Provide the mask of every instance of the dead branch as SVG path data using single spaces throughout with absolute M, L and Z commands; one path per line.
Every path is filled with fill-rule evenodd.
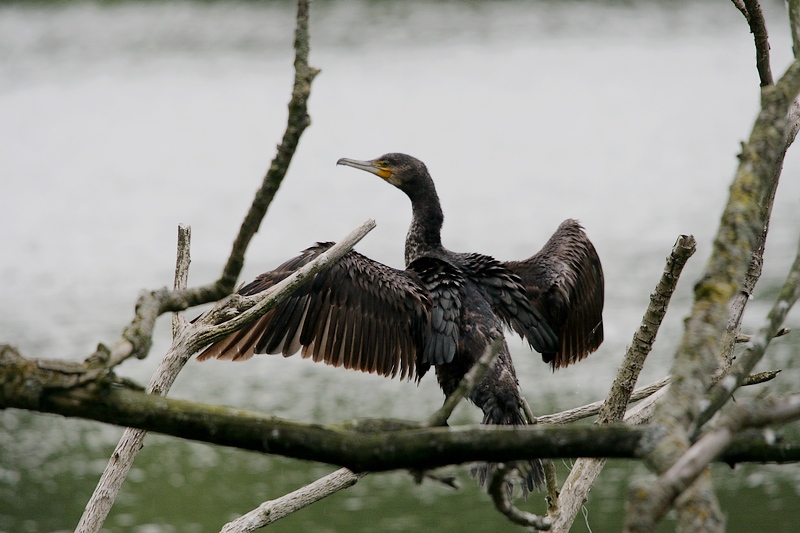
M 654 342 L 683 268 L 696 249 L 696 241 L 692 236 L 680 235 L 677 240 L 666 262 L 664 271 L 651 297 L 640 327 L 635 333 L 609 393 L 602 405 L 596 424 L 605 424 L 622 420 L 641 370 Z M 605 463 L 605 459 L 579 459 L 572 468 L 569 475 L 562 488 L 557 511 L 551 508 L 554 532 L 568 531 L 581 507 L 588 497 L 588 493 Z
M 262 503 L 259 507 L 228 523 L 222 528 L 220 533 L 249 533 L 261 528 L 265 527 L 334 493 L 352 486 L 367 473 L 356 474 L 345 468 L 342 468 L 334 472 L 279 498 Z
M 786 316 L 800 295 L 800 246 L 796 257 L 785 282 L 774 305 L 768 314 L 766 322 L 757 335 L 753 336 L 748 343 L 746 348 L 728 374 L 714 385 L 707 397 L 707 406 L 699 415 L 695 424 L 696 432 L 721 408 L 748 377 L 755 366 L 761 359 L 772 339 L 776 336 Z
M 695 303 L 673 365 L 672 373 L 674 380 L 663 402 L 657 407 L 655 422 L 666 430 L 665 435 L 647 456 L 648 465 L 659 474 L 666 472 L 689 447 L 689 427 L 702 410 L 701 401 L 719 367 L 720 340 L 718 334 L 726 328 L 729 302 L 740 289 L 759 239 L 767 226 L 767 219 L 786 150 L 787 126 L 786 117 L 790 107 L 800 91 L 800 62 L 795 61 L 776 85 L 762 87 L 762 109 L 754 125 L 749 140 L 743 147 L 739 166 L 714 244 L 714 249 L 705 274 L 695 289 Z M 677 505 L 679 522 L 686 531 L 721 531 L 724 521 L 712 490 L 708 476 L 701 476 L 681 497 Z M 655 508 L 640 497 L 641 492 L 633 491 L 630 496 L 625 531 L 650 531 L 658 518 L 646 513 Z
M 130 357 L 145 358 L 152 344 L 152 335 L 156 320 L 161 314 L 178 311 L 220 299 L 232 292 L 243 266 L 245 253 L 286 173 L 302 134 L 310 124 L 307 106 L 312 81 L 320 71 L 308 65 L 309 44 L 308 23 L 308 0 L 299 0 L 295 36 L 295 75 L 286 129 L 268 170 L 234 241 L 230 255 L 219 279 L 210 284 L 189 289 L 169 290 L 165 288 L 154 291 L 144 291 L 137 301 L 134 319 L 123 331 L 121 337 L 109 348 L 101 344 L 89 358 L 92 364 L 113 367 Z
M 181 329 L 172 346 L 159 365 L 147 388 L 149 394 L 166 395 L 183 367 L 191 356 L 214 339 L 221 338 L 233 331 L 257 319 L 288 296 L 311 276 L 350 251 L 376 224 L 371 219 L 315 259 L 267 291 L 246 298 L 234 299 L 223 302 L 191 324 Z M 143 442 L 147 429 L 130 427 L 123 434 L 85 510 L 76 532 L 97 532 L 104 522 Z M 216 324 L 217 318 L 239 312 L 231 319 L 221 324 Z
M 451 395 L 447 397 L 442 407 L 430 416 L 426 424 L 429 426 L 440 426 L 445 425 L 453 411 L 463 398 L 467 397 L 474 389 L 489 369 L 502 348 L 504 341 L 503 336 L 496 338 L 489 344 L 481 357 L 470 369 L 464 376 L 456 389 Z
M 504 463 L 495 464 L 495 467 L 488 489 L 490 495 L 496 508 L 513 523 L 527 527 L 545 531 L 550 530 L 552 524 L 551 519 L 547 517 L 543 517 L 521 510 L 513 505 L 508 488 L 509 478 L 515 475 L 515 469 L 507 467 Z
M 104 523 L 129 472 L 135 458 L 142 446 L 146 432 L 140 429 L 126 428 L 85 508 L 76 530 L 80 532 L 98 532 Z M 178 239 L 174 289 L 178 290 L 185 289 L 188 281 L 188 272 L 190 261 L 190 227 L 180 225 L 178 229 Z M 146 391 L 151 394 L 159 384 L 162 390 L 167 391 L 177 375 L 166 376 L 157 370 Z M 173 339 L 177 340 L 186 326 L 186 321 L 181 311 L 173 316 Z M 158 383 L 164 380 L 170 380 L 168 384 Z
M 642 506 L 647 506 L 645 516 L 654 518 L 655 523 L 665 514 L 678 496 L 682 494 L 729 444 L 736 433 L 750 427 L 763 427 L 770 424 L 800 419 L 800 394 L 779 400 L 761 400 L 737 403 L 729 411 L 717 427 L 705 434 L 682 455 L 679 460 L 654 482 L 644 486 L 638 486 L 635 490 L 637 499 L 642 501 Z

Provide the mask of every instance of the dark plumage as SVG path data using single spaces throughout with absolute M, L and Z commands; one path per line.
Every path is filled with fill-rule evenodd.
M 443 216 L 435 186 L 424 163 L 410 156 L 393 152 L 371 161 L 341 159 L 336 163 L 372 172 L 404 192 L 411 199 L 413 216 L 405 244 L 406 270 L 390 268 L 353 251 L 303 285 L 299 290 L 253 324 L 208 347 L 197 359 L 248 359 L 256 353 L 280 353 L 287 356 L 302 350 L 302 355 L 328 364 L 394 377 L 421 378 L 432 365 L 445 395 L 450 395 L 493 338 L 502 335 L 504 324 L 520 334 L 555 370 L 583 359 L 602 343 L 603 276 L 600 260 L 577 220 L 565 220 L 538 254 L 523 261 L 500 262 L 488 256 L 474 253 L 455 253 L 442 247 L 440 235 Z M 505 342 L 494 364 L 469 398 L 484 411 L 484 424 L 524 424 L 516 374 Z M 259 293 L 286 277 L 332 245 L 321 242 L 272 271 L 263 274 L 239 291 L 243 294 Z M 542 481 L 541 462 L 531 462 L 526 487 Z

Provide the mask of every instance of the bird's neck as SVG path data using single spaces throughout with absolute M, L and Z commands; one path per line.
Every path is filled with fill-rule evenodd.
M 412 219 L 406 239 L 405 248 L 405 259 L 406 265 L 423 256 L 434 254 L 443 250 L 441 242 L 441 230 L 444 218 L 439 199 L 432 182 L 426 191 L 416 191 L 416 194 L 409 194 L 412 204 Z

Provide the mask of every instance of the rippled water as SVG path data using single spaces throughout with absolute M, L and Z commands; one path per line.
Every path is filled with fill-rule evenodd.
M 425 160 L 434 176 L 447 218 L 443 238 L 451 250 L 487 252 L 501 259 L 523 258 L 537 250 L 564 217 L 580 218 L 603 259 L 607 282 L 606 343 L 591 359 L 553 375 L 515 339 L 511 341 L 523 390 L 540 413 L 573 406 L 605 394 L 677 234 L 693 233 L 700 242 L 642 378 L 644 384 L 665 374 L 690 301 L 690 288 L 704 264 L 736 163 L 735 155 L 757 112 L 758 94 L 751 37 L 737 10 L 723 2 L 457 2 L 401 3 L 316 1 L 312 9 L 312 64 L 322 69 L 309 102 L 312 119 L 286 180 L 248 254 L 244 277 L 249 279 L 318 240 L 336 240 L 369 217 L 379 224 L 357 249 L 392 266 L 402 265 L 402 243 L 410 216 L 407 199 L 377 179 L 333 165 L 339 157 L 371 158 L 388 151 L 405 151 Z M 192 284 L 214 280 L 283 130 L 292 75 L 293 6 L 289 3 L 176 3 L 72 3 L 38 7 L 17 3 L 0 7 L 0 341 L 16 344 L 26 356 L 83 359 L 98 342 L 112 342 L 131 316 L 137 291 L 171 284 L 177 223 L 193 226 Z M 112 531 L 212 531 L 233 515 L 318 477 L 329 468 L 151 437 L 107 524 Z M 360 416 L 424 417 L 442 398 L 433 378 L 418 386 L 317 366 L 302 360 L 262 357 L 243 364 L 189 364 L 173 389 L 176 397 L 250 407 L 302 420 L 333 421 Z M 72 530 L 119 434 L 119 429 L 10 410 L 0 415 L 0 531 Z M 274 526 L 281 531 L 459 530 L 464 517 L 480 532 L 507 527 L 469 480 L 461 492 L 412 484 L 406 475 L 380 475 Z M 800 492 L 800 468 L 752 467 L 718 471 L 721 496 L 731 517 L 730 531 L 789 531 L 800 515 L 790 504 Z M 795 254 L 800 226 L 798 158 L 790 152 L 774 213 L 764 274 L 746 322 L 757 328 Z M 618 528 L 626 480 L 642 471 L 621 463 L 607 469 L 586 508 L 593 532 Z M 800 380 L 796 362 L 797 340 L 777 340 L 763 368 L 785 368 L 776 387 L 789 389 Z M 767 4 L 775 73 L 784 70 L 792 54 L 780 4 Z M 122 373 L 146 382 L 169 343 L 165 319 L 149 359 L 125 364 Z M 476 410 L 465 406 L 456 415 L 460 421 L 476 420 Z M 764 493 L 777 496 L 753 509 Z M 795 310 L 787 323 L 796 328 L 800 319 Z

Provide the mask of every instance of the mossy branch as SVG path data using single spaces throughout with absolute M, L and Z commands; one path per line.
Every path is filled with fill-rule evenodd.
M 318 461 L 346 467 L 355 472 L 407 469 L 419 470 L 478 461 L 505 462 L 543 458 L 604 457 L 617 458 L 639 458 L 649 450 L 659 429 L 613 424 L 582 426 L 523 426 L 517 427 L 474 425 L 454 427 L 416 427 L 414 422 L 389 425 L 400 429 L 367 432 L 348 429 L 352 424 L 321 425 L 300 423 L 241 409 L 216 406 L 164 397 L 129 389 L 108 378 L 67 390 L 46 391 L 40 394 L 34 410 L 88 419 L 121 426 L 135 427 L 176 437 L 299 459 Z M 35 361 L 23 358 L 10 348 L 0 349 L 0 383 L 22 383 L 17 387 L 4 387 L 0 408 L 33 408 L 23 384 L 35 377 L 58 372 L 39 368 Z M 800 461 L 800 443 L 773 443 L 770 447 L 749 435 L 742 439 L 734 438 L 737 462 L 748 460 L 745 443 L 751 441 L 759 447 L 752 460 Z M 729 462 L 730 458 L 723 454 L 719 460 Z

